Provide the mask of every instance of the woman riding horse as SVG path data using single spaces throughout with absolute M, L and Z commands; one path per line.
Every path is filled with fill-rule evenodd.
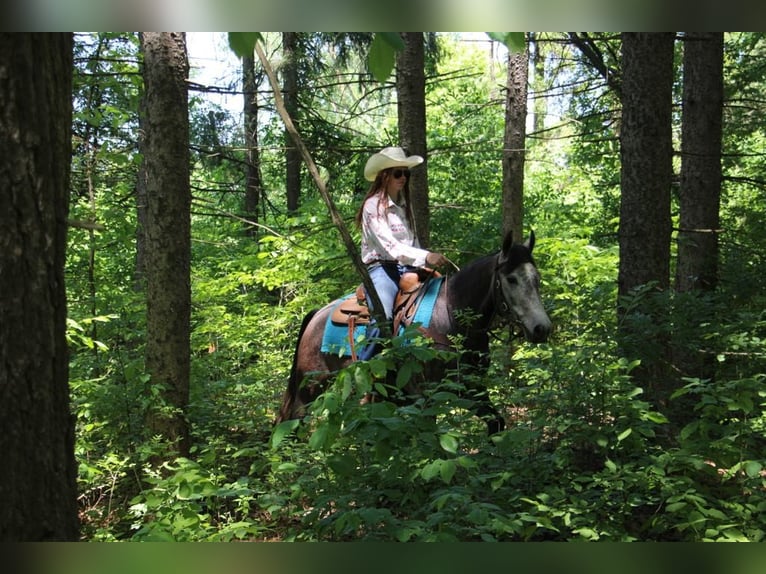
M 533 232 L 524 244 L 514 244 L 510 232 L 504 240 L 502 249 L 497 253 L 485 256 L 470 263 L 459 271 L 446 277 L 437 293 L 428 329 L 441 340 L 447 340 L 456 335 L 461 337 L 467 360 L 481 370 L 489 365 L 489 330 L 501 323 L 511 323 L 519 327 L 528 341 L 538 343 L 546 341 L 551 329 L 551 322 L 542 304 L 539 293 L 540 277 L 532 257 L 535 238 Z M 297 341 L 289 380 L 276 423 L 302 417 L 306 406 L 320 394 L 333 374 L 352 363 L 352 357 L 321 351 L 326 326 L 338 300 L 305 316 Z M 476 414 L 486 421 L 490 435 L 504 429 L 504 420 L 490 401 L 486 388 L 473 389 Z M 439 379 L 439 365 L 432 365 L 430 378 Z
M 444 255 L 420 248 L 413 226 L 412 208 L 410 203 L 409 170 L 424 162 L 423 157 L 416 155 L 407 156 L 401 147 L 387 147 L 369 157 L 364 170 L 365 178 L 372 183 L 355 220 L 362 230 L 361 255 L 388 319 L 392 319 L 392 310 L 402 274 L 415 268 L 428 266 L 437 267 L 445 265 L 448 261 Z

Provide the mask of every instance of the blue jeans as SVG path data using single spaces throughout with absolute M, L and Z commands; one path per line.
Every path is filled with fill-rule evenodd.
M 382 305 L 387 319 L 392 319 L 395 300 L 399 287 L 399 279 L 403 273 L 413 268 L 409 266 L 402 265 L 397 263 L 377 263 L 370 266 L 368 269 L 369 274 Z M 371 301 L 368 296 L 368 301 L 372 310 Z

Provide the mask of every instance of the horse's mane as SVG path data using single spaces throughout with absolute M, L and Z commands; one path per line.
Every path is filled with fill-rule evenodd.
M 495 252 L 478 258 L 468 263 L 459 271 L 452 275 L 453 281 L 456 286 L 461 285 L 467 281 L 474 285 L 484 279 L 489 280 L 497 262 L 499 252 Z M 518 266 L 525 263 L 535 264 L 530 251 L 525 245 L 517 244 L 513 244 L 508 251 L 504 266 L 504 271 L 509 272 Z
M 453 284 L 462 284 L 466 282 L 474 283 L 479 279 L 483 278 L 485 274 L 490 277 L 494 267 L 494 263 L 497 257 L 496 253 L 480 257 L 471 261 L 465 265 L 458 271 L 450 276 L 452 280 Z

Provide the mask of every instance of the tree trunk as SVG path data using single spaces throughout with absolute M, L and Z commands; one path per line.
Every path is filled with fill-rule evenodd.
M 146 275 L 146 242 L 145 238 L 146 228 L 147 211 L 146 174 L 145 162 L 142 162 L 138 169 L 135 188 L 135 201 L 137 220 L 135 235 L 135 264 L 133 282 L 133 289 L 137 292 L 143 292 L 145 289 Z M 145 133 L 141 126 L 141 120 L 139 120 L 139 129 L 141 133 Z M 143 155 L 143 144 L 139 142 L 139 149 Z
M 670 190 L 672 179 L 672 145 L 671 118 L 673 67 L 673 35 L 669 33 L 625 33 L 623 37 L 623 78 L 621 144 L 621 187 L 619 293 L 624 296 L 637 287 L 654 281 L 661 290 L 669 286 L 671 221 L 670 210 Z
M 637 382 L 646 388 L 648 398 L 661 407 L 665 406 L 671 387 L 665 372 L 668 362 L 667 316 L 651 295 L 636 297 L 634 290 L 649 284 L 654 285 L 653 293 L 664 292 L 669 285 L 671 224 L 670 191 L 672 179 L 672 157 L 671 120 L 674 34 L 670 33 L 624 33 L 623 38 L 623 62 L 621 148 L 621 196 L 619 241 L 620 257 L 618 278 L 620 329 L 620 338 L 624 353 L 631 358 L 641 358 L 641 371 L 634 371 Z
M 723 86 L 723 33 L 719 32 L 686 33 L 684 44 L 684 67 L 681 174 L 680 179 L 680 220 L 676 280 L 676 289 L 681 292 L 698 289 L 705 291 L 713 290 L 717 284 L 719 213 L 721 182 L 721 161 Z
M 502 208 L 503 238 L 510 231 L 513 235 L 514 242 L 519 243 L 523 242 L 523 198 L 527 105 L 527 88 L 529 51 L 526 49 L 519 53 L 509 52 L 508 59 L 507 87 L 503 152 L 502 157 L 503 178 L 502 183 Z
M 66 338 L 66 298 L 64 275 L 71 155 L 73 45 L 72 34 L 4 34 L 0 34 L 0 193 L 3 199 L 0 211 L 0 426 L 0 449 L 3 461 L 0 474 L 0 541 L 77 541 L 79 534 L 77 510 L 76 462 L 74 455 L 74 420 L 69 410 L 68 357 Z
M 700 352 L 706 346 L 700 335 L 705 332 L 698 327 L 703 317 L 709 322 L 716 312 L 706 298 L 697 298 L 693 296 L 713 291 L 717 285 L 719 214 L 722 170 L 721 163 L 723 92 L 723 32 L 706 33 L 686 33 L 684 40 L 683 77 L 682 151 L 679 198 L 680 210 L 675 288 L 680 293 L 689 293 L 679 300 L 674 334 L 673 361 L 675 367 L 683 376 L 709 380 L 715 378 L 716 358 L 710 353 Z M 674 401 L 672 418 L 679 426 L 689 422 L 694 415 L 692 397 L 686 396 Z M 691 303 L 698 312 L 694 313 L 687 312 Z
M 147 188 L 146 161 L 142 161 L 140 165 L 136 176 L 135 197 L 136 215 L 137 219 L 135 235 L 135 264 L 133 282 L 133 289 L 137 292 L 144 292 L 146 287 L 146 236 L 147 214 Z M 142 134 L 137 143 L 139 153 L 144 157 L 146 153 L 145 137 L 146 131 L 145 121 L 146 115 L 146 98 L 142 97 L 139 101 L 138 120 L 139 134 Z
M 422 32 L 402 33 L 405 46 L 404 50 L 398 54 L 396 80 L 398 99 L 398 123 L 400 144 L 408 153 L 422 156 L 425 161 L 418 169 L 413 170 L 410 179 L 410 195 L 414 220 L 413 225 L 421 247 L 426 248 L 430 245 L 430 216 L 427 167 L 428 163 L 426 143 L 425 80 L 425 58 L 424 37 Z
M 258 223 L 258 212 L 262 190 L 262 182 L 260 170 L 260 156 L 258 146 L 258 118 L 257 81 L 255 71 L 255 57 L 251 54 L 243 58 L 244 121 L 245 141 L 247 163 L 246 184 L 244 208 L 246 218 L 254 223 Z M 246 223 L 246 233 L 252 237 L 257 237 L 257 226 Z
M 83 152 L 82 164 L 85 188 L 81 193 L 87 197 L 90 210 L 88 219 L 95 222 L 97 218 L 97 209 L 94 179 L 99 158 L 99 131 L 92 123 L 86 123 L 82 136 Z M 88 228 L 88 264 L 87 279 L 90 310 L 91 317 L 98 315 L 97 294 L 96 267 L 97 236 L 94 228 Z M 103 93 L 98 84 L 92 82 L 87 93 L 85 107 L 92 110 L 99 110 L 103 103 Z M 105 43 L 103 37 L 99 36 L 93 58 L 96 62 L 101 58 Z M 98 322 L 94 321 L 90 326 L 88 336 L 94 340 L 98 340 Z M 98 348 L 94 347 L 92 351 L 95 357 L 98 353 Z M 98 372 L 93 372 L 94 377 L 100 376 Z
M 299 125 L 298 102 L 298 64 L 297 60 L 298 38 L 298 32 L 284 32 L 282 35 L 283 41 L 284 64 L 283 71 L 283 95 L 286 109 L 297 129 Z M 301 155 L 291 136 L 286 130 L 284 135 L 286 151 L 286 183 L 287 205 L 288 211 L 292 212 L 298 209 L 301 183 L 300 179 L 301 167 Z
M 538 34 L 533 32 L 529 34 L 529 50 L 532 63 L 531 69 L 533 73 L 532 88 L 533 93 L 532 128 L 533 133 L 541 133 L 545 127 L 545 119 L 547 112 L 547 98 L 541 96 L 546 90 L 546 81 L 545 60 L 542 44 L 539 40 Z
M 147 311 L 146 367 L 151 377 L 151 385 L 159 390 L 160 405 L 155 399 L 146 424 L 152 433 L 161 435 L 171 443 L 171 448 L 182 455 L 188 454 L 189 438 L 185 415 L 189 398 L 190 343 L 190 229 L 189 133 L 187 89 L 188 63 L 184 33 L 144 33 L 141 38 L 144 57 L 145 108 L 145 157 L 147 196 L 146 247 Z

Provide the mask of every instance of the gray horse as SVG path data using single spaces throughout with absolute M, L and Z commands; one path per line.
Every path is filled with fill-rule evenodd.
M 436 300 L 429 328 L 436 345 L 444 345 L 450 336 L 461 335 L 464 352 L 462 362 L 484 371 L 488 366 L 489 330 L 501 320 L 520 327 L 526 340 L 533 343 L 546 342 L 551 330 L 551 322 L 542 304 L 539 291 L 540 277 L 532 256 L 536 236 L 532 232 L 524 244 L 513 244 L 511 234 L 507 234 L 500 252 L 479 258 L 445 279 Z M 302 417 L 306 406 L 322 392 L 332 374 L 352 363 L 350 358 L 322 352 L 321 345 L 325 326 L 337 301 L 310 313 L 304 318 L 297 342 L 290 376 L 276 423 Z M 475 413 L 487 422 L 489 434 L 493 434 L 505 428 L 504 419 L 490 401 L 485 388 L 475 389 L 471 393 L 476 402 Z M 431 369 L 428 379 L 439 380 L 439 368 Z M 455 317 L 470 317 L 470 322 L 458 321 Z

